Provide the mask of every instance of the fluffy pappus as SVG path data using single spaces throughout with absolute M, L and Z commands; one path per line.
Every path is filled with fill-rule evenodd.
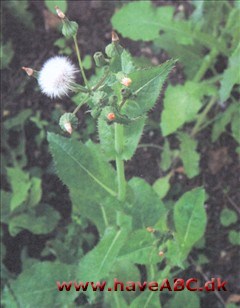
M 69 91 L 73 90 L 73 85 L 75 81 L 75 75 L 78 70 L 76 68 L 71 62 L 68 58 L 61 56 L 55 56 L 46 61 L 39 73 L 38 80 L 39 85 L 42 92 L 46 95 L 52 98 L 56 98 L 56 97 L 60 98 L 65 95 L 68 95 Z

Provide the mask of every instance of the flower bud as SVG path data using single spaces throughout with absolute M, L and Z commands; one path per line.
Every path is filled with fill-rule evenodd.
M 34 72 L 35 71 L 31 68 L 26 67 L 22 67 L 22 69 L 26 72 L 28 76 L 33 76 Z
M 34 70 L 31 68 L 26 67 L 22 67 L 22 69 L 26 72 L 28 76 L 36 78 L 38 78 L 39 74 L 39 72 L 35 70 Z
M 96 64 L 96 66 L 101 67 L 107 65 L 108 63 L 104 56 L 102 52 L 96 52 L 93 57 Z
M 130 78 L 126 77 L 124 77 L 123 79 L 122 77 L 121 84 L 122 84 L 127 87 L 129 87 L 131 85 L 132 81 Z
M 114 121 L 116 117 L 114 113 L 110 113 L 107 115 L 107 119 L 110 121 Z
M 70 38 L 76 36 L 78 29 L 78 24 L 75 22 L 74 21 L 70 21 L 66 18 L 64 19 L 63 20 L 63 24 L 62 33 L 66 38 Z
M 155 231 L 155 229 L 151 227 L 147 227 L 146 230 L 150 233 L 154 233 Z
M 64 13 L 62 12 L 58 6 L 55 6 L 55 9 L 57 14 L 60 19 L 65 19 L 66 17 Z
M 114 31 L 112 31 L 112 42 L 118 42 L 119 40 L 119 38 L 116 32 Z
M 164 254 L 164 252 L 163 251 L 159 251 L 158 255 L 162 257 Z
M 59 121 L 59 124 L 62 130 L 69 133 L 70 134 L 72 134 L 73 129 L 76 129 L 78 124 L 78 120 L 76 116 L 74 114 L 70 113 L 64 113 L 66 114 L 62 115 Z

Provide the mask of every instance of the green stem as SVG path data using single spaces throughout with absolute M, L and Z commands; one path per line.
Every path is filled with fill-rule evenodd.
M 104 82 L 108 76 L 110 72 L 109 69 L 108 69 L 103 76 L 99 81 L 93 88 L 92 86 L 92 91 L 94 91 L 98 89 Z
M 82 75 L 82 76 L 84 80 L 84 82 L 86 86 L 89 90 L 91 93 L 91 87 L 90 87 L 86 77 L 82 63 L 80 52 L 77 41 L 77 37 L 75 34 L 74 37 L 73 36 L 76 52 L 77 56 L 79 65 Z
M 193 80 L 195 82 L 199 82 L 205 74 L 214 60 L 218 53 L 219 52 L 215 49 L 212 49 L 210 53 L 204 57 L 202 64 L 199 69 Z
M 192 137 L 196 135 L 199 131 L 202 124 L 205 120 L 207 114 L 212 107 L 216 102 L 217 101 L 217 97 L 213 96 L 210 100 L 208 104 L 206 106 L 202 113 L 200 114 L 199 115 L 196 123 L 192 130 L 191 135 Z
M 82 106 L 86 103 L 87 103 L 87 102 L 89 98 L 89 95 L 86 100 L 81 103 L 76 107 L 72 113 L 73 114 L 75 115 L 79 110 L 81 107 Z
M 116 161 L 117 176 L 118 184 L 118 199 L 119 201 L 123 201 L 125 200 L 126 190 L 126 184 L 124 166 L 124 162 L 122 158 L 121 157 L 123 152 L 124 146 L 124 126 L 120 124 L 116 123 L 115 124 L 115 141 Z

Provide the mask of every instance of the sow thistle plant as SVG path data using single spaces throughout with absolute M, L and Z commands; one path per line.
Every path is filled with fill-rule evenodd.
M 70 136 L 65 137 L 52 133 L 48 133 L 48 140 L 58 175 L 64 184 L 68 187 L 72 205 L 72 223 L 79 223 L 80 219 L 84 219 L 96 225 L 99 236 L 99 243 L 81 259 L 72 264 L 53 262 L 46 262 L 36 265 L 35 271 L 51 273 L 51 279 L 62 280 L 100 281 L 104 279 L 110 282 L 116 277 L 124 281 L 134 280 L 139 282 L 142 278 L 137 265 L 145 265 L 148 281 L 161 281 L 165 278 L 170 278 L 173 269 L 186 267 L 186 259 L 193 246 L 204 234 L 206 223 L 206 214 L 204 208 L 205 195 L 203 188 L 197 188 L 182 195 L 175 205 L 173 211 L 173 220 L 169 219 L 170 213 L 152 187 L 143 179 L 135 177 L 126 182 L 124 163 L 132 158 L 136 150 L 143 131 L 148 111 L 154 107 L 164 83 L 175 64 L 175 60 L 170 60 L 158 66 L 141 69 L 136 67 L 129 52 L 122 47 L 117 34 L 112 31 L 112 42 L 106 46 L 105 52 L 95 52 L 94 59 L 97 67 L 101 68 L 102 76 L 94 83 L 87 80 L 83 67 L 77 40 L 78 24 L 68 19 L 60 9 L 56 8 L 57 13 L 63 24 L 62 32 L 65 37 L 73 38 L 79 64 L 79 69 L 66 57 L 56 56 L 48 60 L 39 72 L 23 67 L 28 75 L 36 77 L 42 92 L 52 98 L 63 98 L 72 92 L 80 93 L 81 100 L 73 112 L 63 114 L 59 122 L 61 129 L 71 135 L 78 125 L 77 112 L 86 103 L 92 115 L 98 124 L 99 143 L 94 143 L 90 140 L 84 144 Z M 141 294 L 122 292 L 115 292 L 112 301 L 110 293 L 98 294 L 89 290 L 85 294 L 91 303 L 102 301 L 115 307 L 117 301 L 123 307 L 131 304 L 131 307 L 152 307 L 159 306 L 159 295 L 146 291 Z M 70 304 L 79 296 L 78 292 L 73 291 L 70 297 L 63 293 L 55 294 L 54 303 Z M 79 72 L 83 77 L 84 85 L 76 84 L 76 77 Z M 48 276 L 48 286 L 52 282 Z M 24 304 L 24 294 L 20 300 Z M 172 225 L 167 221 L 173 221 Z

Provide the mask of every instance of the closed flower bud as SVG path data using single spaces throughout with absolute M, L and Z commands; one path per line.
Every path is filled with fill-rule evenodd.
M 107 119 L 110 121 L 114 121 L 116 117 L 114 113 L 110 113 L 107 115 Z
M 57 14 L 60 19 L 64 19 L 66 17 L 64 13 L 62 12 L 58 6 L 55 6 L 55 9 Z
M 70 113 L 64 113 L 66 114 L 62 115 L 59 121 L 59 124 L 62 130 L 69 133 L 70 134 L 72 134 L 73 129 L 76 129 L 78 124 L 78 120 L 76 116 L 74 114 Z
M 132 81 L 130 78 L 126 77 L 124 77 L 123 79 L 122 77 L 121 84 L 122 84 L 127 87 L 129 87 L 131 85 Z
M 63 24 L 62 33 L 66 38 L 70 38 L 76 36 L 78 29 L 78 25 L 77 23 L 73 21 L 69 21 L 68 19 L 63 19 Z
M 163 251 L 159 251 L 158 255 L 161 256 L 165 255 L 164 254 L 164 252 Z
M 147 227 L 146 230 L 150 233 L 154 233 L 155 231 L 155 229 L 151 227 Z
M 119 38 L 116 32 L 114 31 L 112 31 L 112 42 L 118 42 L 119 40 Z
M 22 67 L 22 69 L 26 72 L 28 76 L 33 76 L 34 72 L 35 71 L 31 68 L 26 67 Z

